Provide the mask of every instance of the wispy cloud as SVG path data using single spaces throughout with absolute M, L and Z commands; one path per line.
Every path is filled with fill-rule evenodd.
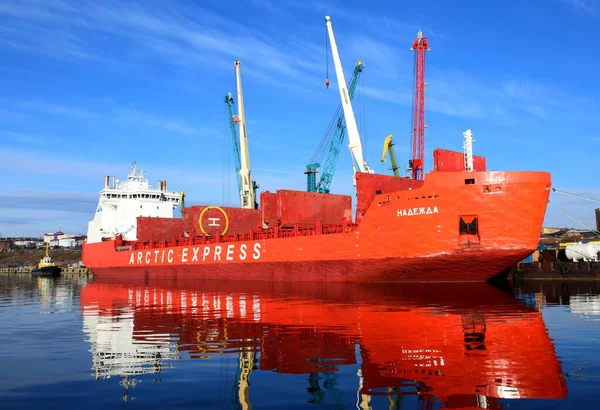
M 413 56 L 408 52 L 399 54 L 397 45 L 391 45 L 382 39 L 378 40 L 371 37 L 361 35 L 359 36 L 353 36 L 348 42 L 349 50 L 347 54 L 357 57 L 364 61 L 365 67 L 365 71 L 369 77 L 378 77 L 385 81 L 389 81 L 389 79 L 409 79 L 412 77 L 406 74 L 411 72 L 413 60 Z M 355 67 L 347 67 L 346 70 L 353 69 Z
M 547 120 L 551 118 L 550 111 L 546 108 L 545 108 L 538 104 L 527 104 L 522 107 L 522 108 L 524 112 L 531 114 L 531 115 L 540 118 L 538 119 Z
M 482 118 L 486 116 L 485 109 L 479 101 L 465 101 L 436 98 L 430 98 L 427 103 L 427 109 L 432 111 L 450 116 L 473 118 Z
M 4 159 L 0 163 L 0 173 L 10 173 L 18 169 L 21 175 L 35 175 L 47 178 L 59 175 L 65 178 L 83 180 L 87 182 L 96 181 L 88 189 L 100 189 L 104 176 L 112 174 L 119 178 L 124 178 L 129 173 L 131 164 L 117 161 L 107 161 L 101 162 L 83 158 L 79 159 L 61 156 L 57 154 L 33 150 L 15 149 L 4 149 L 0 147 L 0 157 Z M 172 163 L 166 162 L 164 158 L 156 158 L 152 161 L 138 163 L 138 169 L 146 169 L 150 171 L 147 175 L 150 181 L 161 179 L 173 180 L 174 189 L 190 189 L 209 194 L 220 187 L 223 181 L 222 177 L 213 173 L 202 173 L 201 167 L 197 173 L 190 172 L 186 166 L 178 163 L 175 157 Z M 132 161 L 137 158 L 133 157 Z
M 3 236 L 21 236 L 40 237 L 46 232 L 54 232 L 60 229 L 64 232 L 71 234 L 85 234 L 87 230 L 87 224 L 90 219 L 90 214 L 41 209 L 33 211 L 31 210 L 23 210 L 12 208 L 0 208 L 0 234 Z
M 7 40 L 33 48 L 42 46 L 34 39 L 42 37 L 44 47 L 53 47 L 58 58 L 67 50 L 69 58 L 96 59 L 110 65 L 123 63 L 135 66 L 149 66 L 158 61 L 186 69 L 206 69 L 208 61 L 213 71 L 233 75 L 233 59 L 243 59 L 243 74 L 253 77 L 263 83 L 297 90 L 308 96 L 314 96 L 316 88 L 321 87 L 322 73 L 322 47 L 288 31 L 284 35 L 270 27 L 261 32 L 210 11 L 193 9 L 186 3 L 175 3 L 167 9 L 155 7 L 155 3 L 98 2 L 57 0 L 49 3 L 36 2 L 25 7 L 18 2 L 7 1 L 0 8 L 0 14 L 9 15 L 28 24 L 32 34 L 30 38 L 25 38 L 10 30 L 6 34 Z M 365 96 L 372 99 L 404 105 L 412 104 L 411 72 L 413 56 L 410 52 L 399 53 L 397 44 L 385 36 L 386 32 L 416 33 L 420 27 L 366 11 L 362 13 L 351 12 L 319 2 L 312 2 L 305 6 L 292 5 L 331 12 L 337 19 L 356 24 L 358 18 L 363 28 L 360 35 L 350 31 L 344 33 L 346 54 L 364 60 L 369 81 L 362 89 Z M 449 74 L 433 73 L 429 79 L 430 88 L 427 95 L 427 109 L 450 116 L 482 118 L 497 114 L 513 98 L 521 98 L 516 93 L 526 92 L 513 83 L 493 86 L 482 83 L 474 84 L 473 75 L 455 70 Z M 183 134 L 193 133 L 193 127 L 181 121 L 151 118 L 132 110 L 119 110 L 115 116 L 120 120 L 136 119 L 148 125 Z M 105 56 L 106 49 L 88 39 L 91 33 L 117 37 L 130 52 Z M 547 120 L 552 115 L 546 104 L 523 104 L 521 113 Z M 67 113 L 65 107 L 48 105 L 36 107 L 41 110 Z M 89 112 L 73 110 L 72 115 L 89 116 Z M 269 9 L 271 3 L 259 1 L 257 6 Z M 435 36 L 440 34 L 430 28 L 424 27 L 425 32 Z M 382 85 L 391 82 L 396 88 L 392 90 Z M 492 98 L 502 93 L 500 98 Z
M 186 135 L 201 134 L 217 135 L 211 130 L 199 129 L 190 125 L 183 120 L 170 118 L 130 108 L 120 107 L 112 103 L 108 113 L 98 112 L 94 112 L 84 108 L 61 104 L 51 103 L 41 101 L 31 100 L 29 101 L 18 101 L 14 107 L 24 113 L 37 113 L 53 115 L 58 115 L 77 120 L 82 119 L 100 119 L 106 121 L 113 121 L 119 123 L 158 129 L 169 132 L 173 132 Z M 22 142 L 34 142 L 41 139 L 27 134 L 4 131 L 5 135 L 15 140 Z
M 31 120 L 30 116 L 25 113 L 13 110 L 13 109 L 9 110 L 0 108 L 0 120 L 3 124 L 10 123 L 20 123 L 27 122 Z
M 593 16 L 600 16 L 600 9 L 597 4 L 594 4 L 594 1 L 588 0 L 559 0 L 559 2 L 566 4 L 578 13 Z
M 366 96 L 376 100 L 398 104 L 407 105 L 412 103 L 412 95 L 407 92 L 399 92 L 394 90 L 388 89 L 383 89 L 375 88 L 367 86 L 363 86 L 361 89 L 362 94 Z
M 444 40 L 448 39 L 441 31 L 433 28 L 426 24 L 426 19 L 416 16 L 410 16 L 414 18 L 410 20 L 400 20 L 392 17 L 371 12 L 368 8 L 359 9 L 346 7 L 342 1 L 342 5 L 337 6 L 330 1 L 314 1 L 307 4 L 326 15 L 331 15 L 333 24 L 337 20 L 342 19 L 353 22 L 359 25 L 362 29 L 377 33 L 384 37 L 397 40 L 399 33 L 412 33 L 416 36 L 417 32 L 421 29 L 426 36 L 433 37 Z
M 34 135 L 27 133 L 16 132 L 12 131 L 0 130 L 0 135 L 3 137 L 3 141 L 7 141 L 20 143 L 27 144 L 37 144 L 46 143 L 53 140 L 54 138 L 46 136 Z
M 77 118 L 86 119 L 97 117 L 97 114 L 82 108 L 64 105 L 41 102 L 42 101 L 18 101 L 16 104 L 16 108 L 30 110 L 50 114 L 59 114 Z
M 119 109 L 114 115 L 114 119 L 119 122 L 123 122 L 133 124 L 142 124 L 149 127 L 158 128 L 167 131 L 190 135 L 198 132 L 198 130 L 181 120 L 167 119 L 132 109 Z
M 45 232 L 62 229 L 71 234 L 81 234 L 87 232 L 87 223 L 92 218 L 98 199 L 96 194 L 72 191 L 58 191 L 30 190 L 8 191 L 4 190 L 0 195 L 0 227 L 1 235 L 8 236 L 40 236 Z
M 514 107 L 541 119 L 546 120 L 565 114 L 581 116 L 585 116 L 589 114 L 593 115 L 589 108 L 593 105 L 588 98 L 571 94 L 567 91 L 547 84 L 543 84 L 532 80 L 522 80 L 503 81 L 500 89 L 502 97 L 506 97 L 516 103 Z
M 274 79 L 270 72 L 302 80 L 306 80 L 306 70 L 312 71 L 320 67 L 320 63 L 313 62 L 310 44 L 300 40 L 288 32 L 275 41 L 273 36 L 265 36 L 245 26 L 207 10 L 190 9 L 186 4 L 174 3 L 167 9 L 152 3 L 139 4 L 111 1 L 102 3 L 85 1 L 75 2 L 57 0 L 52 2 L 35 2 L 26 6 L 17 2 L 7 1 L 0 8 L 0 14 L 19 19 L 29 26 L 30 37 L 7 33 L 7 41 L 32 51 L 46 52 L 45 47 L 52 47 L 56 57 L 63 57 L 101 60 L 106 63 L 116 63 L 97 45 L 86 40 L 90 31 L 123 38 L 123 45 L 135 51 L 119 54 L 120 63 L 143 64 L 149 60 L 163 59 L 164 55 L 178 56 L 168 63 L 188 68 L 209 65 L 232 67 L 233 59 L 246 59 L 261 69 L 265 80 Z M 33 41 L 33 37 L 42 38 L 41 43 Z M 39 22 L 45 23 L 44 28 L 39 28 Z M 259 73 L 248 70 L 250 76 Z M 187 17 L 193 15 L 194 19 Z
M 529 118 L 534 117 L 539 120 L 548 121 L 568 115 L 575 117 L 590 114 L 591 101 L 583 97 L 573 95 L 561 89 L 530 80 L 503 80 L 493 79 L 487 80 L 458 69 L 441 71 L 433 68 L 427 79 L 428 85 L 425 96 L 426 110 L 454 117 L 479 118 L 502 118 L 511 122 L 519 118 Z M 375 87 L 363 87 L 364 94 L 372 98 L 401 105 L 412 105 L 412 90 L 408 91 L 405 86 L 403 93 Z
M 31 190 L 27 191 L 5 192 L 0 194 L 0 208 L 8 209 L 31 210 L 49 210 L 65 212 L 85 213 L 89 214 L 93 212 L 98 201 L 98 197 L 96 194 L 70 191 L 36 191 Z

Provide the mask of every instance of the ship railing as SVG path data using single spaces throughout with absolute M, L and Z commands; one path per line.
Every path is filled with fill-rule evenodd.
M 190 246 L 221 243 L 231 243 L 273 239 L 290 238 L 304 236 L 339 234 L 353 232 L 357 229 L 358 225 L 351 223 L 344 223 L 340 225 L 329 225 L 317 224 L 317 226 L 303 227 L 296 225 L 292 227 L 278 227 L 267 229 L 260 229 L 255 230 L 251 229 L 248 233 L 240 234 L 236 231 L 229 235 L 223 235 L 219 233 L 213 236 L 204 234 L 198 235 L 194 234 L 189 237 L 183 238 L 171 238 L 170 240 L 164 239 L 159 241 L 149 240 L 139 241 L 131 245 L 133 249 L 138 250 L 146 249 L 167 248 L 181 246 Z M 126 245 L 123 240 L 120 245 Z

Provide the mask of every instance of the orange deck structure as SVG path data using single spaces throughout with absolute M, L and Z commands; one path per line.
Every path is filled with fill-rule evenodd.
M 229 226 L 243 226 L 235 223 L 235 215 L 229 217 L 226 209 L 211 207 L 218 215 L 212 219 L 220 228 L 207 233 L 200 216 L 197 228 L 189 228 L 176 236 L 170 232 L 159 241 L 153 239 L 157 235 L 146 235 L 150 240 L 124 241 L 118 238 L 84 245 L 82 258 L 85 265 L 97 276 L 215 279 L 224 280 L 262 280 L 292 282 L 395 282 L 418 281 L 484 281 L 504 272 L 512 265 L 531 254 L 537 247 L 551 186 L 551 174 L 544 172 L 516 172 L 486 171 L 464 172 L 430 171 L 423 181 L 375 174 L 357 173 L 357 203 L 355 221 L 344 219 L 335 224 L 324 224 L 317 214 L 307 212 L 292 228 L 288 215 L 283 225 L 271 222 L 276 213 L 271 207 L 268 226 L 256 223 L 263 213 L 259 210 L 247 214 L 253 217 L 246 219 L 244 231 L 230 230 Z M 248 228 L 248 223 L 256 224 L 256 229 Z M 327 194 L 319 194 L 329 201 Z
M 363 401 L 374 395 L 398 396 L 419 394 L 424 401 L 440 400 L 447 407 L 478 408 L 500 409 L 499 399 L 535 398 L 554 399 L 566 397 L 567 387 L 551 340 L 546 329 L 540 312 L 515 300 L 511 293 L 485 283 L 449 284 L 323 284 L 140 279 L 120 280 L 97 278 L 82 289 L 80 299 L 91 340 L 96 342 L 92 350 L 97 377 L 133 374 L 140 371 L 126 367 L 135 364 L 159 371 L 154 362 L 163 357 L 161 365 L 166 368 L 165 355 L 154 357 L 151 346 L 168 343 L 176 344 L 175 356 L 185 354 L 194 359 L 209 359 L 212 353 L 260 353 L 260 359 L 253 365 L 255 369 L 292 374 L 309 374 L 333 372 L 344 366 L 359 366 L 356 384 Z

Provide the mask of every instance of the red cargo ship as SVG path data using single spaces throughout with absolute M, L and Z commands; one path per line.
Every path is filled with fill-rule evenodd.
M 239 380 L 232 380 L 234 398 L 250 403 L 252 398 L 250 383 L 254 371 L 271 371 L 281 374 L 310 374 L 309 382 L 334 376 L 344 367 L 358 367 L 355 382 L 349 382 L 362 405 L 380 394 L 395 402 L 405 395 L 416 395 L 429 404 L 439 400 L 447 407 L 500 409 L 499 399 L 535 398 L 554 399 L 567 397 L 567 386 L 540 312 L 515 300 L 510 293 L 485 283 L 447 284 L 437 287 L 433 284 L 295 284 L 255 282 L 134 280 L 120 281 L 98 278 L 82 289 L 80 299 L 84 312 L 84 329 L 92 345 L 94 369 L 98 378 L 161 372 L 164 380 L 172 377 L 182 355 L 194 359 L 214 359 L 223 364 L 222 353 L 239 353 L 240 365 L 227 368 L 237 369 Z M 260 377 L 251 385 L 260 392 L 264 377 Z M 306 394 L 305 386 L 299 385 L 299 394 Z M 286 380 L 291 393 L 295 385 Z M 347 382 L 338 388 L 349 388 Z
M 199 278 L 197 279 L 352 282 L 443 281 L 486 281 L 531 254 L 537 247 L 551 186 L 550 174 L 543 172 L 511 172 L 485 171 L 485 161 L 479 161 L 480 168 L 472 172 L 455 169 L 456 157 L 463 157 L 461 153 L 436 150 L 435 167 L 423 180 L 356 172 L 356 190 L 357 202 L 353 221 L 350 196 L 284 190 L 261 193 L 260 209 L 223 208 L 214 206 L 194 206 L 183 208 L 183 218 L 173 218 L 173 209 L 180 205 L 180 194 L 167 192 L 164 180 L 154 190 L 135 168 L 126 181 L 111 185 L 107 177 L 94 220 L 90 224 L 82 258 L 85 266 L 98 276 Z
M 256 185 L 251 177 L 239 61 L 235 62 L 239 113 L 234 119 L 231 94 L 227 98 L 240 189 L 241 209 L 211 206 L 194 206 L 183 209 L 183 218 L 173 218 L 173 209 L 181 204 L 179 193 L 167 193 L 165 181 L 159 181 L 159 189 L 152 189 L 135 168 L 126 181 L 111 183 L 107 176 L 94 220 L 89 225 L 87 241 L 83 248 L 83 263 L 97 276 L 168 277 L 231 280 L 249 279 L 294 282 L 485 281 L 532 253 L 537 247 L 550 190 L 550 174 L 542 172 L 487 172 L 485 158 L 473 156 L 471 130 L 463 133 L 465 154 L 441 150 L 434 151 L 434 170 L 423 177 L 424 97 L 420 95 L 413 123 L 418 124 L 418 144 L 413 143 L 412 178 L 374 174 L 366 164 L 351 101 L 356 79 L 354 75 L 349 90 L 343 73 L 330 19 L 326 18 L 343 113 L 338 122 L 340 144 L 346 132 L 353 162 L 357 204 L 353 214 L 351 196 L 284 190 L 261 192 L 259 210 L 255 195 Z M 421 57 L 428 44 L 421 32 L 415 45 Z M 306 171 L 310 179 L 306 190 L 313 191 L 315 167 Z M 418 89 L 424 88 L 423 65 L 418 65 Z M 359 59 L 355 74 L 365 66 Z M 340 147 L 331 146 L 335 157 Z M 239 137 L 236 133 L 235 121 L 239 122 Z

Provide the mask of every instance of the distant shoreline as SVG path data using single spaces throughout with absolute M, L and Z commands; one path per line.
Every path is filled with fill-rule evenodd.
M 4 267 L 27 264 L 33 264 L 38 263 L 41 258 L 45 255 L 45 249 L 37 249 L 35 250 L 16 250 L 4 252 L 0 252 L 0 266 Z M 81 260 L 81 249 L 60 249 L 58 250 L 50 250 L 49 254 L 54 262 L 73 263 Z

